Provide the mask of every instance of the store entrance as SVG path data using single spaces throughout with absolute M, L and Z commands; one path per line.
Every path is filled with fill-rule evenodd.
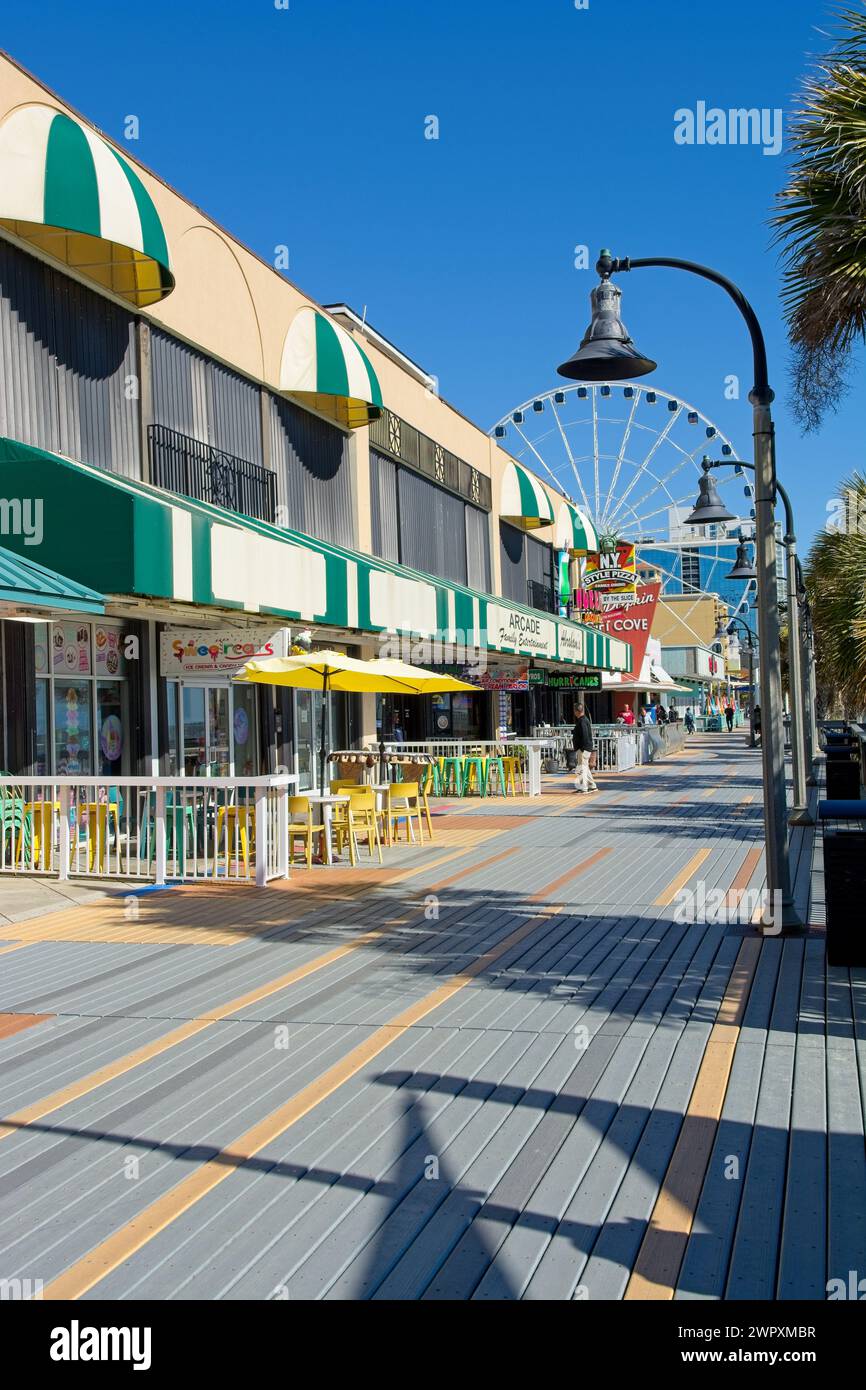
M 255 687 L 242 685 L 185 683 L 170 681 L 168 685 L 168 732 L 170 775 L 188 777 L 207 776 L 222 777 L 259 775 L 257 706 Z

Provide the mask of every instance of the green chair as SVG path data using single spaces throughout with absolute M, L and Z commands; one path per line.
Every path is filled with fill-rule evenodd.
M 475 786 L 482 798 L 487 796 L 489 765 L 489 759 L 481 755 L 473 754 L 467 756 L 464 761 L 463 784 L 463 794 L 468 795 Z
M 506 796 L 506 774 L 502 754 L 497 754 L 488 758 L 488 794 L 492 794 L 492 787 L 494 776 L 496 780 L 496 795 Z
M 187 839 L 194 847 L 196 838 L 195 816 L 193 807 L 190 803 L 174 805 L 173 793 L 168 793 L 166 799 L 165 823 L 166 829 L 166 855 L 174 855 L 176 843 L 180 840 L 183 852 L 188 854 Z M 152 791 L 149 798 L 149 808 L 147 817 L 142 820 L 139 841 L 139 859 L 144 858 L 149 844 L 148 862 L 152 863 L 155 857 L 156 842 L 155 795 Z
M 464 758 L 460 756 L 446 756 L 441 759 L 441 774 L 443 791 L 445 795 L 454 794 L 461 798 L 464 791 Z
M 13 861 L 16 854 L 19 838 L 23 839 L 23 850 L 25 859 L 29 859 L 32 827 L 32 818 L 25 814 L 24 807 L 25 803 L 21 787 L 4 788 L 0 798 L 0 829 L 2 833 L 0 854 L 5 861 L 5 855 L 7 838 L 11 840 L 11 848 Z M 0 776 L 6 777 L 11 775 L 3 772 Z

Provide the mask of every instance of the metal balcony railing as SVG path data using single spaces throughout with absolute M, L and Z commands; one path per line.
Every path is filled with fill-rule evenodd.
M 547 585 L 541 582 L 533 580 L 527 580 L 528 606 L 543 612 L 557 612 L 558 608 L 553 590 Z
M 273 523 L 276 516 L 276 475 L 269 470 L 162 425 L 149 425 L 147 432 L 151 482 L 158 487 L 250 517 Z

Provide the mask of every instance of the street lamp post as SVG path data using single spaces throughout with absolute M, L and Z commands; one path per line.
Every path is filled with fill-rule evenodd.
M 782 541 L 786 554 L 786 576 L 788 596 L 788 649 L 792 731 L 793 806 L 788 817 L 789 824 L 813 825 L 814 821 L 808 807 L 807 781 L 813 758 L 807 745 L 806 726 L 809 717 L 805 675 L 809 659 L 800 620 L 800 606 L 804 596 L 802 573 L 797 553 L 793 510 L 789 495 L 777 478 L 775 487 L 785 511 L 785 528 Z M 701 465 L 705 473 L 714 468 L 731 466 L 755 471 L 755 465 L 743 460 L 711 460 L 705 457 Z M 697 524 L 701 521 L 699 503 L 689 520 Z
M 759 678 L 762 713 L 762 750 L 766 875 L 771 918 L 763 924 L 768 934 L 803 931 L 792 897 L 788 841 L 780 642 L 774 510 L 776 491 L 774 432 L 771 410 L 774 394 L 769 384 L 765 342 L 758 318 L 740 289 L 731 281 L 709 267 L 678 258 L 616 258 L 602 250 L 596 267 L 603 283 L 593 291 L 593 320 L 577 352 L 559 368 L 560 374 L 575 380 L 626 380 L 652 372 L 657 364 L 638 353 L 619 316 L 620 291 L 610 283 L 612 275 L 642 268 L 667 268 L 689 272 L 718 285 L 730 296 L 747 325 L 753 352 L 754 384 L 748 396 L 752 405 L 756 481 L 755 512 L 760 658 Z

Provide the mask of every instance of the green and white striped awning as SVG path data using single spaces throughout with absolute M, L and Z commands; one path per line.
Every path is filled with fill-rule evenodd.
M 44 104 L 30 104 L 14 109 L 0 125 L 0 223 L 19 238 L 134 305 L 141 308 L 161 300 L 174 286 L 165 232 L 153 202 L 137 172 L 111 145 L 82 123 Z
M 598 541 L 596 529 L 587 514 L 569 502 L 564 502 L 559 508 L 557 518 L 556 545 L 558 549 L 566 550 L 572 555 L 584 555 L 598 550 Z
M 333 415 L 350 428 L 362 427 L 380 415 L 383 402 L 381 388 L 372 363 L 352 336 L 326 316 L 309 306 L 297 312 L 288 330 L 283 347 L 279 382 L 280 390 L 304 400 L 322 413 Z
M 130 595 L 161 616 L 167 608 L 224 619 L 227 612 L 344 629 L 348 633 L 394 635 L 430 643 L 416 664 L 438 664 L 443 645 L 627 672 L 632 664 L 630 644 L 588 627 L 386 561 L 111 474 L 13 440 L 0 438 L 0 497 L 22 488 L 22 478 L 46 500 L 40 544 L 32 548 L 34 558 L 107 595 L 107 607 Z M 10 534 L 8 548 L 23 554 L 24 538 Z
M 530 530 L 550 526 L 554 520 L 552 503 L 541 483 L 534 475 L 513 461 L 507 466 L 503 476 L 500 503 L 500 514 L 503 520 L 521 529 Z

